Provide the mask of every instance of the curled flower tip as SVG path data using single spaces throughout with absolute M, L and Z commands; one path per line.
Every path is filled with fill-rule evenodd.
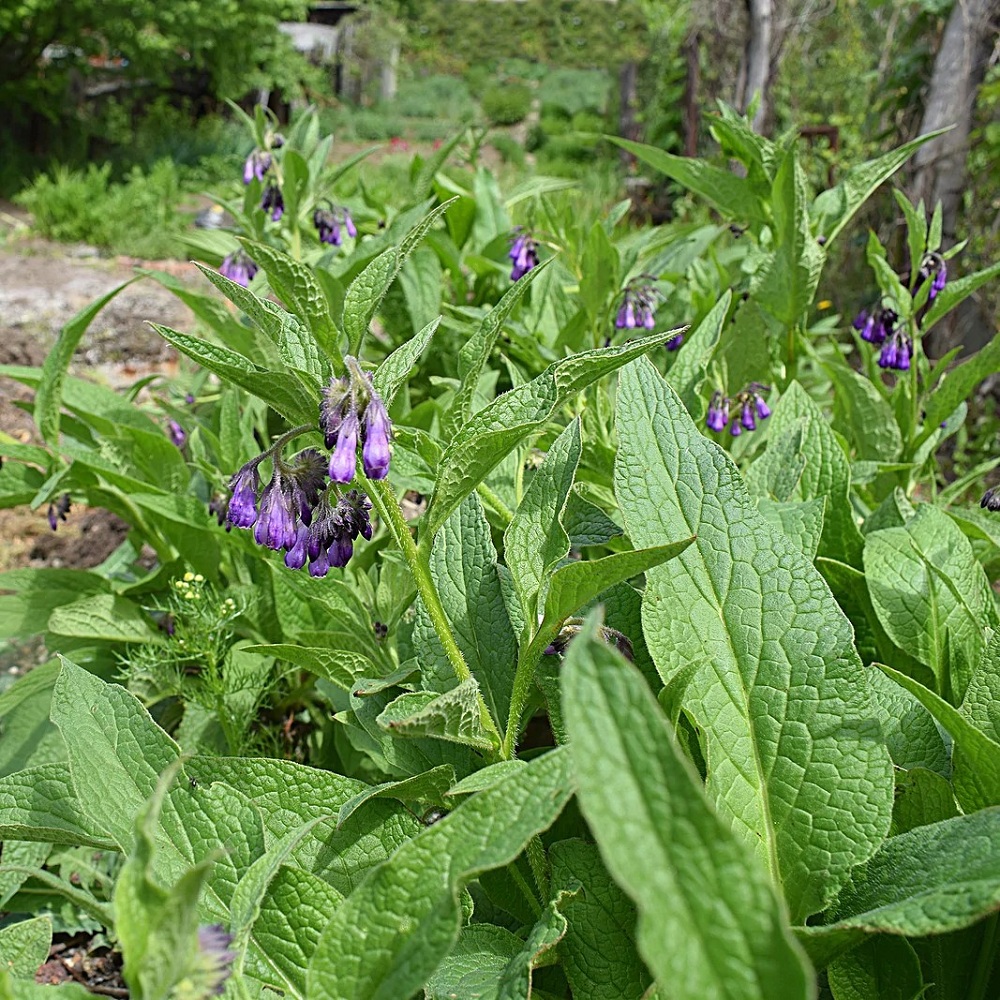
M 272 221 L 276 222 L 281 219 L 284 211 L 284 202 L 282 192 L 277 184 L 272 182 L 266 187 L 261 200 L 261 207 L 265 212 L 269 212 Z
M 49 504 L 47 512 L 47 517 L 49 525 L 52 531 L 57 531 L 59 520 L 66 521 L 71 507 L 71 501 L 68 493 L 63 493 L 54 501 Z
M 723 396 L 722 392 L 716 391 L 713 396 L 708 408 L 706 419 L 706 424 L 709 429 L 717 432 L 722 431 L 729 421 L 729 399 Z
M 380 397 L 373 391 L 364 414 L 364 441 L 362 451 L 362 459 L 365 476 L 374 480 L 384 479 L 388 472 L 390 461 L 390 450 L 391 424 L 384 404 Z
M 348 379 L 334 377 L 323 390 L 320 406 L 320 428 L 324 435 L 325 443 L 327 448 L 333 448 L 346 411 L 350 404 L 351 386 Z
M 276 470 L 271 480 L 265 487 L 261 496 L 258 516 L 254 528 L 254 538 L 257 543 L 273 550 L 292 549 L 296 540 L 297 532 L 295 520 L 292 510 L 292 501 L 281 474 Z
M 864 330 L 869 319 L 869 315 L 866 309 L 862 309 L 856 316 L 852 322 L 852 327 L 860 333 Z
M 259 269 L 258 265 L 244 252 L 240 250 L 228 255 L 222 262 L 219 268 L 219 273 L 230 280 L 246 288 Z
M 176 421 L 172 419 L 168 421 L 168 434 L 171 441 L 178 449 L 182 449 L 186 443 L 187 439 L 187 434 L 182 426 Z
M 941 259 L 936 270 L 929 293 L 928 301 L 932 301 L 940 291 L 944 288 L 947 281 L 947 268 L 945 260 Z
M 298 515 L 307 527 L 311 522 L 312 512 L 319 502 L 320 495 L 326 483 L 327 463 L 326 457 L 316 449 L 310 448 L 301 452 L 289 463 L 286 472 L 293 516 Z
M 678 350 L 683 345 L 684 339 L 684 335 L 682 332 L 671 337 L 666 341 L 665 346 L 666 350 L 672 352 Z
M 320 242 L 335 246 L 340 246 L 342 241 L 340 230 L 340 222 L 335 212 L 327 209 L 316 209 L 313 214 L 313 223 L 317 230 Z
M 995 512 L 1000 510 L 1000 487 L 992 487 L 985 492 L 980 502 L 980 506 L 985 509 Z
M 356 409 L 350 408 L 346 414 L 338 430 L 335 448 L 330 460 L 329 469 L 329 478 L 335 482 L 344 484 L 348 483 L 354 478 L 356 466 L 356 456 L 359 427 L 358 415 Z
M 226 518 L 231 525 L 243 528 L 252 527 L 257 519 L 257 496 L 260 485 L 260 479 L 257 467 L 259 460 L 254 460 L 242 467 L 232 478 L 229 485 L 231 495 L 228 505 Z

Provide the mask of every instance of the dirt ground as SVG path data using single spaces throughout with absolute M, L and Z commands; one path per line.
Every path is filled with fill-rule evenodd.
M 42 364 L 63 325 L 91 302 L 132 276 L 136 265 L 170 272 L 195 286 L 205 281 L 190 264 L 175 261 L 147 262 L 120 257 L 107 259 L 88 246 L 56 244 L 27 235 L 22 212 L 0 203 L 0 364 L 36 366 Z M 177 363 L 174 351 L 147 325 L 147 320 L 189 331 L 194 321 L 187 307 L 168 291 L 150 279 L 143 279 L 126 289 L 100 312 L 82 339 L 71 366 L 71 373 L 114 385 L 126 385 L 152 372 L 174 373 Z M 26 566 L 60 566 L 86 568 L 101 563 L 122 540 L 128 527 L 107 512 L 75 509 L 55 533 L 50 530 L 44 510 L 18 509 L 0 511 L 0 570 Z M 0 431 L 25 444 L 37 440 L 33 422 L 25 408 L 33 393 L 12 379 L 0 378 Z

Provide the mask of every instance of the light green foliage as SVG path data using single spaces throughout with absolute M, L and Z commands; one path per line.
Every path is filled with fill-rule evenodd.
M 549 827 L 571 794 L 568 757 L 565 751 L 556 749 L 463 803 L 459 808 L 405 845 L 342 904 L 322 935 L 309 967 L 308 988 L 309 998 L 406 997 L 419 988 L 452 947 L 459 931 L 459 890 L 478 873 L 507 864 L 519 854 L 531 836 Z M 395 912 L 395 919 L 375 918 Z
M 682 755 L 654 699 L 637 670 L 596 639 L 594 618 L 571 646 L 563 674 L 564 705 L 581 804 L 609 869 L 639 908 L 638 948 L 657 979 L 679 998 L 805 998 L 814 995 L 811 974 L 787 927 L 784 911 L 765 870 L 752 851 L 711 808 L 696 777 Z
M 756 511 L 737 472 L 721 451 L 696 431 L 679 400 L 647 363 L 626 369 L 619 391 L 617 424 L 648 427 L 649 435 L 622 434 L 615 473 L 616 494 L 633 541 L 647 545 L 694 533 L 697 541 L 665 569 L 650 571 L 643 601 L 643 631 L 659 672 L 666 683 L 688 663 L 698 664 L 683 703 L 704 734 L 708 768 L 707 793 L 743 840 L 753 846 L 784 893 L 794 920 L 825 907 L 854 864 L 870 856 L 888 829 L 892 790 L 889 756 L 878 727 L 849 625 L 820 576 L 793 542 L 772 529 Z
M 32 981 L 39 966 L 47 959 L 52 941 L 52 923 L 48 917 L 37 917 L 32 919 L 10 924 L 0 929 L 0 969 L 5 969 L 11 976 Z
M 972 552 L 971 544 L 954 522 L 936 508 L 925 504 L 905 526 L 873 532 L 866 537 L 864 556 L 865 571 L 872 600 L 882 625 L 894 642 L 932 670 L 938 691 L 954 704 L 960 702 L 985 647 L 984 626 L 996 623 L 996 613 L 985 574 Z
M 923 995 L 925 988 L 918 958 L 911 945 L 905 940 L 884 935 L 872 938 L 832 963 L 828 971 L 828 980 L 835 1000 L 916 1000 Z

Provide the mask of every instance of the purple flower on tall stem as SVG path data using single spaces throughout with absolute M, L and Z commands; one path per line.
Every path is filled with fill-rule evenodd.
M 658 296 L 657 290 L 649 283 L 638 284 L 633 281 L 626 288 L 623 294 L 623 302 L 617 313 L 615 324 L 617 328 L 632 329 L 642 327 L 648 329 L 653 329 L 655 325 L 655 312 Z
M 357 229 L 347 208 L 334 206 L 328 202 L 329 208 L 317 208 L 313 214 L 313 222 L 317 229 L 320 242 L 335 246 L 340 246 L 343 240 L 341 233 L 341 226 L 351 238 L 357 237 Z
M 931 302 L 944 287 L 947 281 L 947 268 L 945 260 L 942 258 L 939 263 L 932 282 L 927 301 Z
M 271 480 L 265 487 L 261 495 L 258 515 L 254 528 L 254 539 L 259 544 L 275 550 L 288 549 L 294 545 L 297 533 L 296 522 L 292 509 L 292 503 L 280 470 L 276 467 Z
M 246 288 L 259 269 L 258 265 L 242 250 L 238 250 L 224 258 L 218 272 L 230 280 Z
M 877 363 L 881 368 L 902 371 L 909 371 L 913 347 L 912 340 L 900 330 L 895 330 L 883 345 Z

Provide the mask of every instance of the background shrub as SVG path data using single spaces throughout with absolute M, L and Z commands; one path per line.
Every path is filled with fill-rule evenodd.
M 484 114 L 491 123 L 502 125 L 512 125 L 523 121 L 530 109 L 532 100 L 532 91 L 528 86 L 521 84 L 499 84 L 488 88 L 484 93 L 481 100 L 482 109 Z

